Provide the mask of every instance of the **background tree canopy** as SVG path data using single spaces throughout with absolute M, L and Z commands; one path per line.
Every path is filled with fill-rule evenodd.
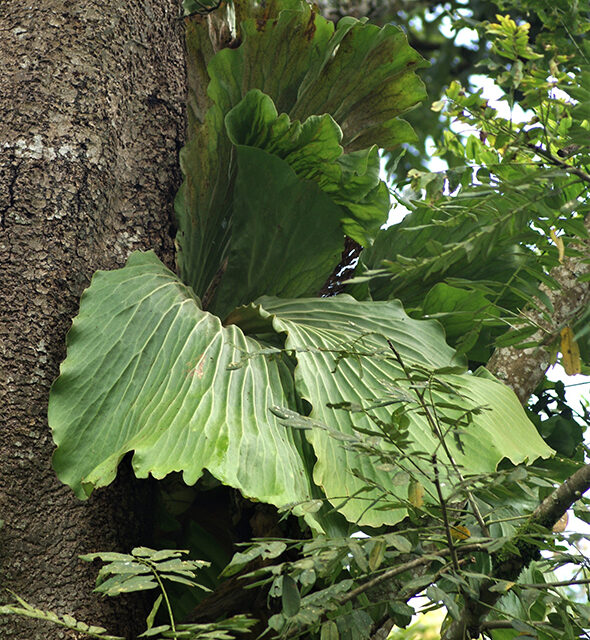
M 129 554 L 98 552 L 83 557 L 105 561 L 95 589 L 105 595 L 159 589 L 147 621 L 146 637 L 224 638 L 268 632 L 270 637 L 385 638 L 393 626 L 407 627 L 414 613 L 413 596 L 423 595 L 427 610 L 445 608 L 442 638 L 581 638 L 589 624 L 590 608 L 572 585 L 587 585 L 587 562 L 577 545 L 581 537 L 557 525 L 570 506 L 587 521 L 585 491 L 590 484 L 583 434 L 589 420 L 588 406 L 567 407 L 563 384 L 547 381 L 545 370 L 559 358 L 568 374 L 590 373 L 589 118 L 588 7 L 568 2 L 364 2 L 316 7 L 301 0 L 237 1 L 218 4 L 184 0 L 188 78 L 188 136 L 180 157 L 183 181 L 176 197 L 176 273 L 153 252 L 132 252 L 123 268 L 95 273 L 67 337 L 67 355 L 50 395 L 48 417 L 56 448 L 52 461 L 57 475 L 81 500 L 114 481 L 122 459 L 130 453 L 136 477 L 158 479 L 153 547 L 137 547 Z M 523 108 L 522 120 L 507 117 L 468 83 L 475 72 L 497 85 L 510 109 Z M 0 607 L 0 612 L 52 620 L 51 614 L 20 599 Z M 95 637 L 114 637 L 67 616 L 52 621 Z M 430 143 L 448 168 L 429 171 Z M 386 228 L 391 208 L 404 205 L 408 215 Z M 565 564 L 573 577 L 558 583 L 553 572 Z M 456 37 L 471 28 L 471 43 Z M 391 183 L 382 180 L 381 156 Z

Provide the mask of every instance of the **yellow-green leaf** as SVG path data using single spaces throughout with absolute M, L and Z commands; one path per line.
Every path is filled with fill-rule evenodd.
M 559 263 L 563 263 L 565 249 L 563 239 L 556 234 L 555 230 L 552 227 L 550 230 L 550 237 L 554 242 L 558 250 L 559 258 Z
M 567 375 L 573 375 L 581 373 L 581 364 L 579 347 L 575 339 L 573 330 L 569 327 L 566 327 L 560 331 L 561 339 L 562 364 Z
M 415 507 L 421 507 L 424 502 L 424 487 L 419 481 L 415 480 L 411 480 L 408 489 L 408 499 L 411 504 Z
M 381 539 L 376 539 L 370 553 L 369 558 L 369 567 L 371 571 L 376 571 L 379 567 L 384 559 L 385 551 L 387 546 L 385 540 Z

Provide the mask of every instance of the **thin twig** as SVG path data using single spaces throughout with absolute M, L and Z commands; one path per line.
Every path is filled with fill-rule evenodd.
M 359 595 L 372 588 L 400 574 L 425 564 L 428 564 L 437 558 L 449 555 L 449 549 L 444 549 L 438 552 L 431 553 L 427 556 L 420 557 L 386 571 L 349 592 L 339 600 L 341 605 L 355 598 Z M 455 550 L 462 555 L 478 551 L 486 551 L 486 544 L 474 543 L 467 545 L 462 545 Z
M 403 600 L 407 601 L 420 593 L 424 591 L 424 586 L 421 586 L 409 591 L 404 591 L 402 595 Z M 446 565 L 434 574 L 433 574 L 431 583 L 435 583 L 438 579 L 448 572 L 450 568 L 450 565 Z M 473 561 L 471 557 L 467 557 L 458 560 L 457 564 L 460 566 Z
M 554 582 L 542 583 L 517 583 L 515 586 L 526 588 L 543 589 L 547 588 L 560 587 L 567 587 L 573 585 L 581 585 L 590 584 L 590 579 L 580 579 L 578 580 L 571 580 Z
M 433 419 L 428 406 L 424 399 L 424 393 L 414 387 L 413 390 L 419 400 L 419 404 L 424 411 L 428 422 L 433 432 L 437 437 L 450 463 L 461 482 L 465 482 L 459 468 L 446 444 L 445 438 L 440 429 L 437 420 Z M 489 530 L 484 521 L 481 513 L 470 491 L 466 488 L 466 496 L 475 517 L 481 529 L 484 536 L 489 537 Z M 410 373 L 397 350 L 389 339 L 386 340 L 397 361 L 402 368 L 407 379 L 411 382 L 412 378 Z
M 486 537 L 490 537 L 489 529 L 485 523 L 481 513 L 470 490 L 466 488 L 465 489 L 466 496 L 475 517 L 479 525 L 483 535 Z M 450 463 L 462 483 L 466 482 L 461 472 L 445 442 L 444 436 L 438 428 L 439 438 L 443 444 L 444 449 Z M 432 390 L 429 386 L 431 397 L 431 404 L 434 409 L 437 425 L 438 427 L 438 418 L 436 415 L 436 406 L 432 397 Z M 424 407 L 425 410 L 428 414 L 428 408 Z
M 590 183 L 590 174 L 576 167 L 569 164 L 563 160 L 555 156 L 548 151 L 529 142 L 526 146 L 549 162 L 572 173 L 580 178 L 584 181 Z
M 443 520 L 446 537 L 452 563 L 455 570 L 458 574 L 459 567 L 449 523 L 445 502 L 440 485 L 438 467 L 436 455 L 433 453 L 432 460 L 434 471 L 434 482 L 437 492 Z

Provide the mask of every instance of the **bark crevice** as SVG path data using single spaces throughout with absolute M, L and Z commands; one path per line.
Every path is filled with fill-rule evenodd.
M 146 485 L 137 482 L 127 466 L 113 485 L 81 503 L 57 479 L 51 465 L 53 445 L 46 418 L 48 393 L 65 353 L 65 335 L 78 308 L 79 298 L 95 270 L 121 267 L 132 250 L 154 249 L 167 265 L 173 266 L 173 196 L 180 181 L 177 153 L 184 140 L 185 81 L 182 26 L 177 0 L 83 0 L 40 0 L 32 5 L 16 0 L 0 2 L 0 55 L 3 79 L 0 100 L 0 279 L 1 310 L 0 335 L 0 398 L 3 408 L 0 435 L 0 518 L 5 522 L 0 532 L 0 572 L 2 586 L 11 589 L 37 607 L 75 615 L 79 619 L 131 637 L 142 620 L 140 602 L 135 598 L 126 602 L 100 599 L 91 593 L 97 569 L 78 560 L 78 554 L 109 549 L 127 551 L 135 544 L 145 544 L 150 515 L 137 506 L 147 503 Z M 8 640 L 64 638 L 64 631 L 43 623 L 1 616 L 0 635 Z

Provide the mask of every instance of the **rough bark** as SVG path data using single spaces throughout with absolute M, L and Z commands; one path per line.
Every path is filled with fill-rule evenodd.
M 29 4 L 19 0 L 1 0 L 0 5 L 0 59 L 3 65 L 0 98 L 0 238 L 2 321 L 0 325 L 0 395 L 2 406 L 0 441 L 0 518 L 5 522 L 0 532 L 0 582 L 38 607 L 71 613 L 84 621 L 106 625 L 114 632 L 133 635 L 132 614 L 113 601 L 108 603 L 90 594 L 96 570 L 76 558 L 81 553 L 107 549 L 126 550 L 140 540 L 145 543 L 142 513 L 134 510 L 144 488 L 132 484 L 131 474 L 82 503 L 55 478 L 50 459 L 53 447 L 46 420 L 48 392 L 64 354 L 65 334 L 76 311 L 80 295 L 95 270 L 121 267 L 131 250 L 153 248 L 168 265 L 172 266 L 172 198 L 179 181 L 176 156 L 183 139 L 184 71 L 181 23 L 178 0 L 39 0 Z M 74 637 L 44 624 L 0 617 L 0 635 L 8 640 Z
M 566 257 L 561 265 L 552 270 L 551 275 L 560 286 L 560 289 L 551 289 L 544 284 L 540 287 L 550 301 L 554 310 L 549 317 L 544 316 L 544 305 L 540 302 L 540 310 L 529 309 L 522 313 L 540 329 L 529 339 L 542 343 L 537 347 L 521 349 L 513 347 L 505 347 L 496 349 L 486 366 L 495 375 L 514 390 L 522 404 L 526 405 L 528 399 L 542 380 L 548 367 L 552 364 L 550 355 L 551 345 L 557 338 L 562 328 L 572 325 L 590 304 L 590 281 L 580 282 L 580 276 L 590 274 L 590 239 L 586 238 L 575 246 L 580 255 L 575 257 Z M 590 234 L 590 215 L 585 222 L 586 228 Z

